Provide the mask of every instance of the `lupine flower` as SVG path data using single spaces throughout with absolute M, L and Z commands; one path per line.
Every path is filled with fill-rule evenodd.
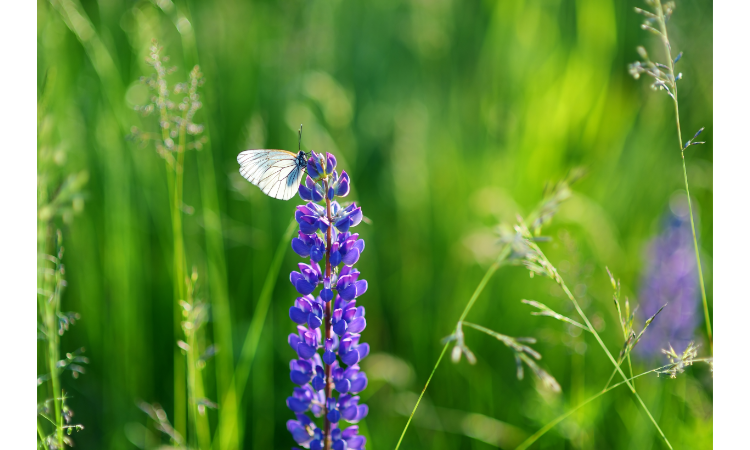
M 680 351 L 684 349 L 695 339 L 694 331 L 698 323 L 698 312 L 699 300 L 697 271 L 687 206 L 673 206 L 672 211 L 666 218 L 664 231 L 649 244 L 648 251 L 648 262 L 644 272 L 640 295 L 641 315 L 647 319 L 666 303 L 665 317 L 652 323 L 635 351 L 651 357 L 661 354 L 661 350 L 670 344 Z
M 360 272 L 354 268 L 365 248 L 364 240 L 350 230 L 362 221 L 362 209 L 355 204 L 341 205 L 334 198 L 347 196 L 350 191 L 350 176 L 344 171 L 337 173 L 335 156 L 329 154 L 323 155 L 312 152 L 307 165 L 308 176 L 299 188 L 299 196 L 307 204 L 296 207 L 295 218 L 299 225 L 298 236 L 292 239 L 292 248 L 297 255 L 310 259 L 309 263 L 298 263 L 299 271 L 290 272 L 290 281 L 300 295 L 289 309 L 289 317 L 297 326 L 297 333 L 289 334 L 288 343 L 296 353 L 296 358 L 290 361 L 290 379 L 296 386 L 286 401 L 288 408 L 296 414 L 296 420 L 287 421 L 287 427 L 297 445 L 314 450 L 323 449 L 328 439 L 333 450 L 364 450 L 366 441 L 356 425 L 341 430 L 338 426 L 342 419 L 354 424 L 368 415 L 368 406 L 359 403 L 359 395 L 367 386 L 368 380 L 358 363 L 370 353 L 369 345 L 361 341 L 361 333 L 366 329 L 365 308 L 357 305 L 357 299 L 367 291 L 367 281 L 360 278 Z M 323 420 L 323 424 L 316 424 L 307 413 Z

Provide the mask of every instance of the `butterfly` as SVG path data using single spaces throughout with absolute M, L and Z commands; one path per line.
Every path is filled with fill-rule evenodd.
M 308 154 L 300 150 L 297 154 L 285 150 L 267 149 L 247 150 L 240 153 L 237 158 L 240 167 L 239 171 L 243 177 L 261 189 L 263 193 L 273 198 L 284 200 L 290 200 L 297 192 L 304 172 L 307 166 Z M 301 146 L 301 127 L 299 133 Z

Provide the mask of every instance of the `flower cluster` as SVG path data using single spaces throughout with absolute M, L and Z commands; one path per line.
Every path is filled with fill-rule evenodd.
M 672 210 L 666 219 L 665 230 L 650 245 L 648 251 L 648 263 L 645 269 L 640 294 L 642 315 L 648 318 L 667 302 L 671 320 L 657 321 L 649 327 L 649 332 L 644 334 L 641 344 L 636 350 L 647 356 L 659 355 L 664 345 L 671 344 L 681 350 L 687 347 L 695 338 L 694 331 L 698 323 L 698 308 L 699 304 L 698 279 L 687 206 L 674 198 L 672 202 Z
M 335 450 L 364 449 L 366 439 L 360 435 L 357 424 L 341 429 L 338 424 L 342 419 L 354 424 L 368 415 L 368 406 L 359 403 L 359 393 L 367 387 L 368 379 L 357 363 L 369 354 L 369 345 L 360 341 L 360 334 L 366 327 L 365 308 L 357 305 L 356 299 L 367 291 L 367 281 L 359 278 L 360 272 L 353 267 L 364 250 L 365 242 L 349 230 L 362 221 L 362 210 L 353 203 L 344 206 L 335 201 L 335 197 L 345 197 L 350 192 L 350 177 L 345 171 L 336 172 L 336 158 L 330 154 L 323 155 L 312 152 L 307 162 L 307 178 L 299 188 L 299 196 L 309 203 L 296 207 L 295 218 L 299 225 L 298 236 L 292 239 L 292 248 L 300 257 L 309 258 L 309 263 L 298 263 L 299 271 L 290 272 L 290 281 L 300 295 L 289 310 L 289 318 L 297 324 L 297 332 L 289 335 L 288 342 L 298 357 L 290 362 L 290 379 L 298 386 L 287 400 L 287 405 L 296 415 L 296 420 L 287 421 L 287 427 L 296 443 L 312 450 L 330 448 Z M 324 424 L 321 429 L 308 414 L 308 410 L 315 417 L 323 417 Z

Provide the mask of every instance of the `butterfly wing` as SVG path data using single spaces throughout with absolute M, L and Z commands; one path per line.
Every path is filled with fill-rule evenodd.
M 296 154 L 282 150 L 247 150 L 240 153 L 237 158 L 242 176 L 262 190 L 265 194 L 277 199 L 288 200 L 296 194 L 303 174 L 303 167 L 299 164 Z

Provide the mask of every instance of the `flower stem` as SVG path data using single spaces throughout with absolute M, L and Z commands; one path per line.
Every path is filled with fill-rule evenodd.
M 661 33 L 667 59 L 672 82 L 671 83 L 675 113 L 676 124 L 681 155 L 684 180 L 688 203 L 691 227 L 696 260 L 703 305 L 707 334 L 712 354 L 713 354 L 713 349 L 712 330 L 701 264 L 694 222 L 694 218 L 687 175 L 683 141 L 681 135 L 677 86 L 674 70 L 674 62 L 671 56 L 671 48 L 668 37 L 665 18 L 662 5 L 660 0 L 656 0 L 657 10 Z
M 327 416 L 328 414 L 327 404 L 331 394 L 332 381 L 331 376 L 331 366 L 325 363 L 325 398 L 323 411 L 324 413 L 324 425 L 323 436 L 324 450 L 330 450 L 331 442 L 330 440 L 331 424 Z M 324 192 L 326 196 L 326 211 L 328 223 L 326 234 L 325 277 L 330 279 L 331 275 L 331 265 L 330 260 L 333 222 L 332 224 L 331 202 L 327 195 L 328 191 L 328 179 L 324 180 Z M 331 319 L 334 300 L 332 298 L 324 308 L 325 320 L 325 338 L 329 340 L 331 333 Z

